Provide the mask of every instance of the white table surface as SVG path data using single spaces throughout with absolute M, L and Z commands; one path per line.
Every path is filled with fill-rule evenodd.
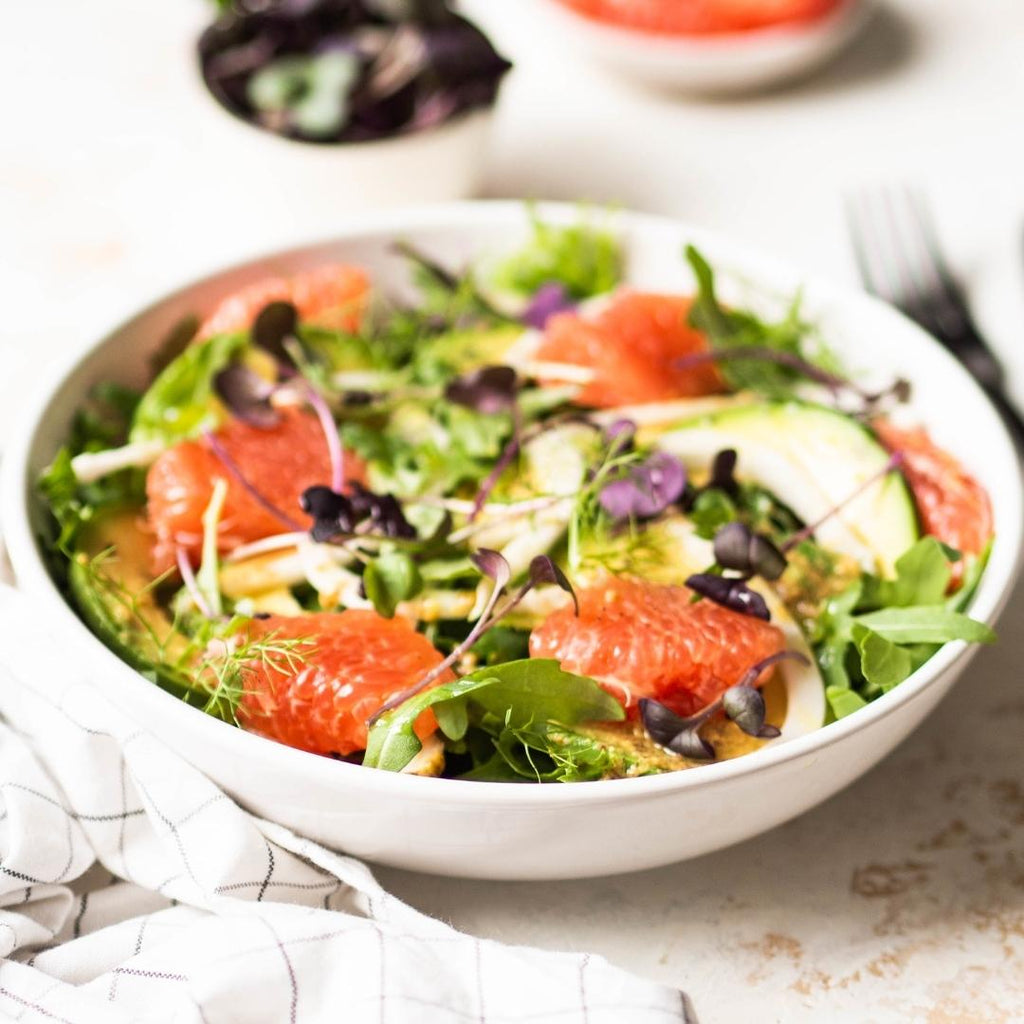
M 385 882 L 409 902 L 483 935 L 556 948 L 590 949 L 635 971 L 687 989 L 703 1022 L 1006 1022 L 1024 1019 L 1024 692 L 1020 673 L 1023 590 L 1005 614 L 1002 645 L 980 654 L 954 694 L 909 742 L 861 781 L 805 818 L 729 851 L 642 875 L 573 883 L 490 884 L 380 871 Z M 857 46 L 810 82 L 755 99 L 687 102 L 630 87 L 581 62 L 559 41 L 533 32 L 529 0 L 474 0 L 466 5 L 518 61 L 502 95 L 487 181 L 487 195 L 586 198 L 668 213 L 731 232 L 814 270 L 852 281 L 855 275 L 844 231 L 841 196 L 850 187 L 896 179 L 923 185 L 937 210 L 941 234 L 971 290 L 981 324 L 1007 360 L 1017 395 L 1024 396 L 1024 9 L 1020 0 L 889 0 Z M 307 204 L 247 192 L 245 171 L 211 125 L 193 79 L 190 45 L 207 12 L 197 1 L 51 0 L 8 5 L 0 32 L 0 81 L 4 99 L 0 143 L 0 437 L 16 415 L 16 400 L 42 362 L 80 346 L 142 300 L 223 262 L 303 238 L 325 236 L 359 205 L 358 197 L 310 197 Z

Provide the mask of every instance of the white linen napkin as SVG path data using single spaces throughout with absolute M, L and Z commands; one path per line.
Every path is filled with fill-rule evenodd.
M 208 779 L 112 706 L 93 686 L 66 638 L 54 636 L 30 599 L 0 584 L 0 957 L 0 1017 L 54 1022 L 335 1022 L 493 1024 L 509 1021 L 666 1024 L 695 1021 L 687 999 L 677 991 L 632 976 L 597 957 L 507 946 L 473 938 L 419 913 L 385 892 L 364 865 L 246 813 Z

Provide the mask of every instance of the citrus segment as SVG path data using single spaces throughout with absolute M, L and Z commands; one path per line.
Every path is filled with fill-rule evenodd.
M 647 32 L 672 35 L 698 35 L 746 31 L 784 24 L 802 24 L 818 19 L 838 6 L 839 0 L 560 0 L 567 6 L 595 20 Z
M 952 455 L 935 445 L 926 430 L 920 427 L 900 428 L 883 418 L 878 418 L 872 424 L 881 441 L 889 451 L 902 453 L 903 461 L 901 468 L 914 496 L 923 530 L 964 554 L 976 555 L 983 551 L 993 531 L 991 503 L 985 490 Z
M 249 328 L 261 310 L 271 302 L 284 301 L 292 303 L 297 309 L 300 321 L 328 328 L 353 331 L 359 328 L 368 297 L 369 283 L 366 273 L 360 268 L 344 265 L 327 265 L 303 272 L 290 277 L 269 277 L 246 286 L 222 300 L 200 327 L 197 337 L 201 339 L 217 334 L 233 332 Z
M 216 478 L 227 481 L 228 490 L 218 529 L 218 549 L 225 553 L 238 545 L 289 529 L 284 520 L 269 510 L 240 483 L 203 438 L 178 443 L 160 455 L 149 470 L 146 483 L 149 522 L 155 535 L 153 558 L 156 571 L 161 571 L 174 564 L 176 546 L 182 546 L 194 565 L 198 560 L 202 539 L 202 515 L 210 500 Z M 277 424 L 269 429 L 256 427 L 233 419 L 214 433 L 219 445 L 249 483 L 271 505 L 306 529 L 312 523 L 299 507 L 300 494 L 309 487 L 331 481 L 331 462 L 323 429 L 315 416 L 297 409 L 283 409 Z M 363 480 L 365 467 L 354 455 L 344 454 L 345 478 Z
M 783 632 L 768 622 L 733 612 L 708 600 L 693 601 L 693 592 L 686 587 L 661 585 L 612 576 L 604 582 L 579 591 L 580 613 L 576 616 L 571 606 L 554 612 L 530 634 L 530 655 L 558 659 L 564 669 L 596 678 L 634 714 L 640 697 L 654 698 L 685 716 L 715 700 L 725 689 L 737 683 L 750 666 L 785 648 Z
M 684 297 L 630 292 L 615 300 L 595 317 L 585 318 L 575 313 L 563 313 L 551 318 L 537 352 L 538 360 L 583 366 L 593 372 L 593 379 L 584 386 L 577 399 L 583 405 L 606 407 L 701 396 L 723 391 L 723 381 L 712 363 L 683 368 L 677 364 L 683 357 L 708 350 L 706 338 L 686 322 L 692 300 Z
M 253 662 L 244 670 L 244 692 L 239 709 L 239 721 L 247 730 L 312 753 L 347 755 L 366 748 L 368 720 L 389 698 L 411 686 L 442 661 L 442 655 L 403 618 L 386 619 L 371 610 L 347 610 L 340 613 L 310 613 L 294 617 L 272 616 L 251 622 L 249 637 L 298 642 L 291 648 L 297 660 L 289 669 L 281 660 Z M 437 727 L 429 708 L 416 722 L 416 733 L 422 740 Z M 434 686 L 454 678 L 451 671 L 441 675 Z

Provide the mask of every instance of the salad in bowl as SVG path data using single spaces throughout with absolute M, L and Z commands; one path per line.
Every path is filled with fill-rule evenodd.
M 692 285 L 649 289 L 625 284 L 628 258 L 613 217 L 587 212 L 553 224 L 535 212 L 525 241 L 457 263 L 396 233 L 375 260 L 409 268 L 401 287 L 378 287 L 373 266 L 334 260 L 254 280 L 210 299 L 161 342 L 142 387 L 101 379 L 78 411 L 64 445 L 37 481 L 48 515 L 51 571 L 92 633 L 149 681 L 205 715 L 290 747 L 380 771 L 486 782 L 571 783 L 678 773 L 786 744 L 854 715 L 901 684 L 951 642 L 990 643 L 994 632 L 969 614 L 994 539 L 987 490 L 912 417 L 909 382 L 853 373 L 794 295 L 775 312 L 719 297 L 715 268 L 697 247 L 679 245 L 665 277 Z

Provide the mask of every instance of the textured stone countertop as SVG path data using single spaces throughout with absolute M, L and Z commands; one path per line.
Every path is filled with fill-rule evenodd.
M 633 876 L 567 883 L 493 885 L 382 871 L 383 881 L 412 903 L 482 935 L 556 948 L 588 949 L 690 992 L 703 1024 L 924 1021 L 933 1024 L 999 1024 L 1024 1019 L 1024 595 L 1020 591 L 1002 618 L 1002 644 L 979 654 L 952 695 L 915 735 L 877 768 L 826 805 L 766 836 L 696 861 Z M 1024 267 L 1020 255 L 1024 213 L 1024 9 L 1019 0 L 889 0 L 857 46 L 812 81 L 763 96 L 729 102 L 685 102 L 630 87 L 582 63 L 558 40 L 533 33 L 529 0 L 466 3 L 518 61 L 501 101 L 487 179 L 487 194 L 594 199 L 668 213 L 720 228 L 838 279 L 854 279 L 842 216 L 842 192 L 865 182 L 899 179 L 921 184 L 931 196 L 944 240 L 968 285 L 985 330 L 1005 355 L 1017 395 L 1024 396 Z M 83 345 L 141 301 L 224 261 L 329 232 L 360 206 L 358 196 L 251 195 L 227 139 L 205 129 L 209 112 L 195 87 L 189 47 L 207 12 L 199 0 L 158 3 L 53 1 L 12 5 L 0 34 L 0 77 L 6 86 L 5 123 L 0 136 L 0 437 L 16 421 L 15 400 L 45 361 Z

